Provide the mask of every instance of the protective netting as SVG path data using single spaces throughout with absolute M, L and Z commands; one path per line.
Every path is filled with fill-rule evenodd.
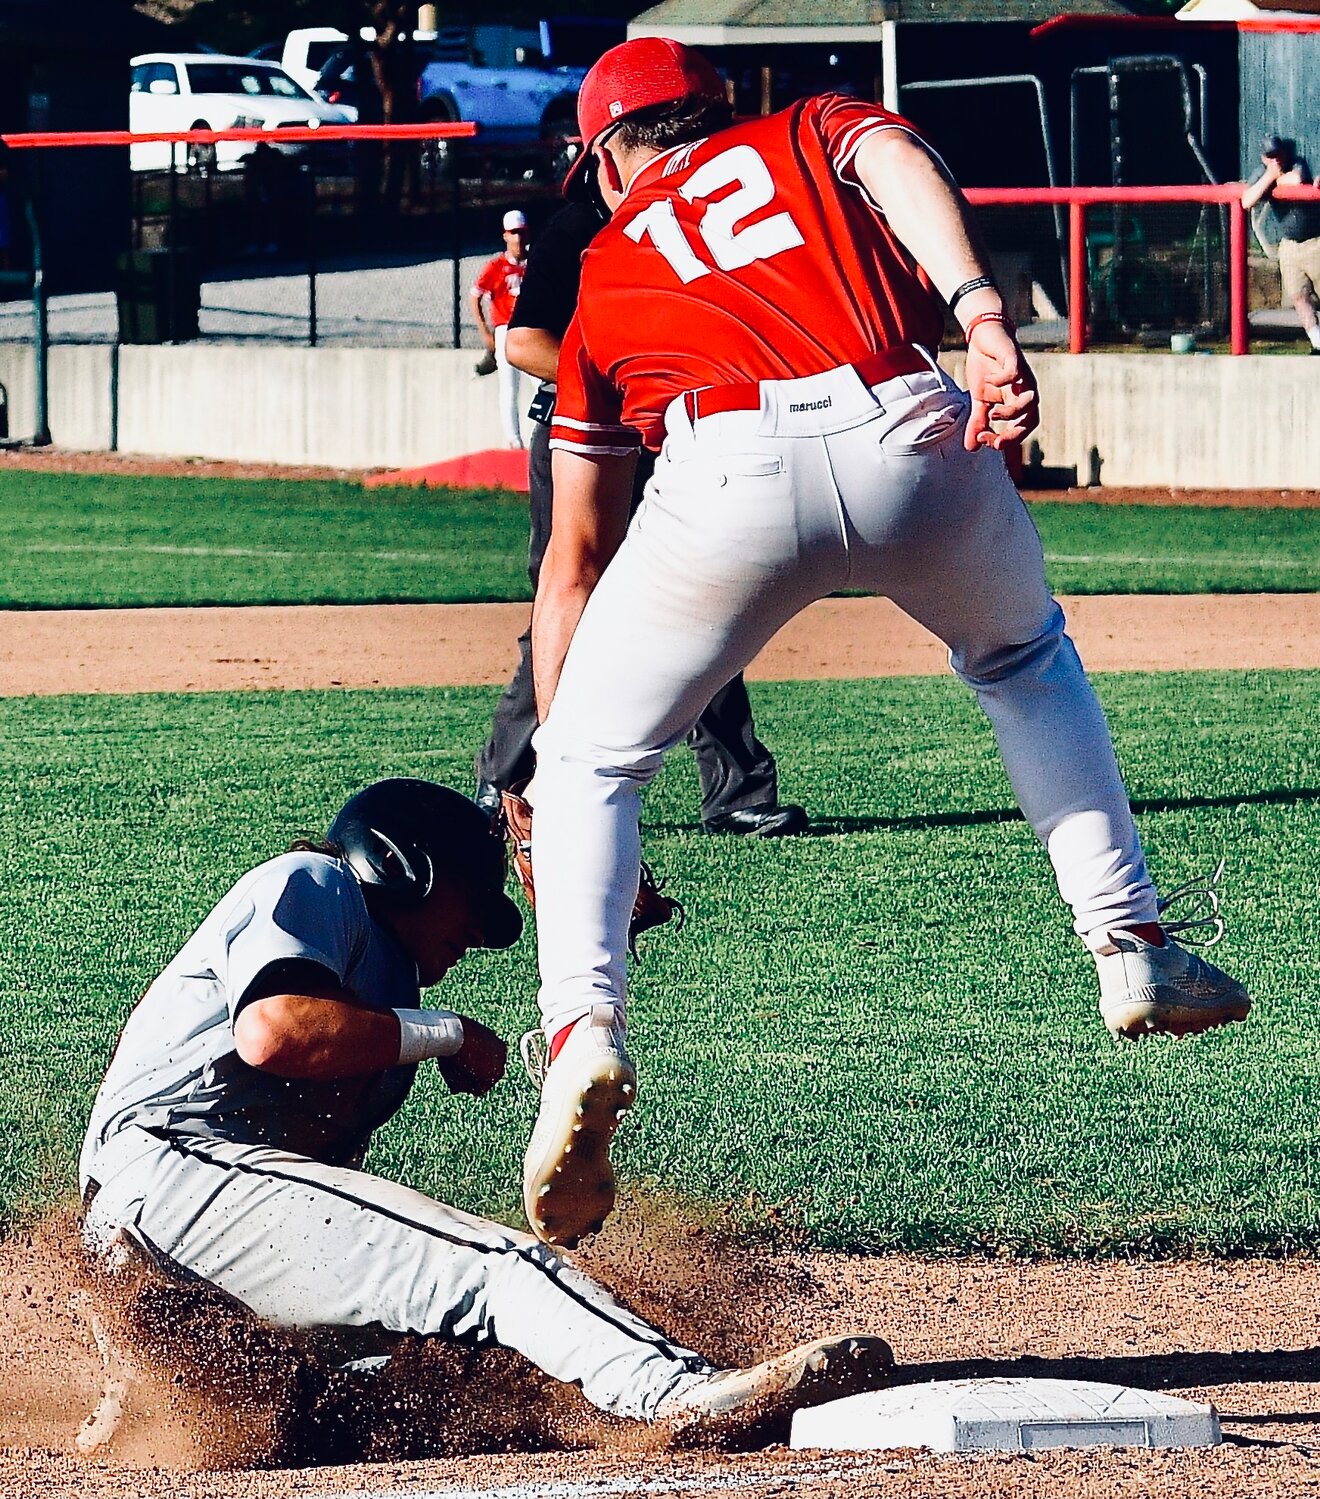
M 1086 205 L 1084 259 L 1087 345 L 1167 345 L 1172 335 L 1185 332 L 1210 342 L 1227 339 L 1229 328 L 1229 209 L 1223 204 L 1118 202 Z M 982 205 L 977 211 L 1008 303 L 1022 329 L 1024 341 L 1038 347 L 1068 347 L 1068 209 L 1066 205 Z

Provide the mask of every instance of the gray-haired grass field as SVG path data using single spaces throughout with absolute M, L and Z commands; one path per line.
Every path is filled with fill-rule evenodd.
M 0 583 L 0 608 L 282 603 L 458 602 L 527 599 L 527 499 L 502 492 L 364 488 L 353 483 L 8 472 L 0 472 L 0 551 L 6 560 Z M 1045 545 L 1048 575 L 1056 591 L 1085 593 L 1313 591 L 1320 588 L 1320 510 L 1200 508 L 1045 503 L 1032 506 Z
M 989 732 L 968 696 L 950 679 L 757 686 L 758 727 L 780 757 L 784 796 L 805 801 L 818 820 L 813 836 L 762 844 L 700 835 L 691 758 L 677 754 L 647 798 L 647 854 L 689 904 L 688 929 L 645 937 L 631 1012 L 642 1093 L 617 1150 L 622 1178 L 834 1248 L 1100 1253 L 1313 1249 L 1320 1240 L 1320 1192 L 1315 1125 L 1320 1069 L 1317 849 L 1320 845 L 1320 676 L 1302 673 L 1192 674 L 1100 678 L 1154 866 L 1166 886 L 1207 870 L 1224 853 L 1230 936 L 1218 952 L 1259 997 L 1251 1022 L 1196 1040 L 1119 1047 L 1099 1026 L 1091 965 L 1070 932 L 1042 854 L 1013 809 Z M 474 690 L 16 699 L 0 701 L 0 849 L 7 885 L 0 911 L 0 1206 L 10 1223 L 70 1195 L 81 1125 L 120 1024 L 145 985 L 233 878 L 301 832 L 321 829 L 344 794 L 381 773 L 418 773 L 465 785 L 495 694 Z M 404 1112 L 379 1138 L 374 1164 L 452 1202 L 517 1221 L 517 1168 L 535 1096 L 512 1074 L 485 1102 L 450 1099 L 430 1070 Z M 511 1038 L 534 1021 L 534 954 L 527 938 L 510 953 L 474 955 L 432 997 L 484 1016 Z

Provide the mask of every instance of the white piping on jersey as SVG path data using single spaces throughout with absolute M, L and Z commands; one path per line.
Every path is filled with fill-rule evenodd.
M 614 433 L 630 433 L 636 430 L 622 423 L 614 424 L 604 424 L 588 422 L 562 416 L 557 413 L 552 417 L 552 425 L 559 426 L 567 426 L 585 432 Z
M 854 126 L 843 136 L 843 141 L 848 143 L 834 159 L 835 171 L 841 182 L 858 190 L 871 208 L 883 217 L 884 209 L 872 196 L 858 174 L 848 177 L 843 174 L 867 139 L 883 131 L 896 130 L 907 135 L 935 161 L 950 182 L 955 181 L 946 164 L 937 152 L 911 128 L 901 124 L 884 121 L 870 121 Z M 849 135 L 855 137 L 849 142 Z
M 640 440 L 628 446 L 599 446 L 580 443 L 567 438 L 551 438 L 549 445 L 550 449 L 557 449 L 590 456 L 633 456 L 640 450 Z

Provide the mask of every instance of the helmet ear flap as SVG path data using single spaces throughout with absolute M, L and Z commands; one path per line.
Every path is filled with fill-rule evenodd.
M 435 881 L 434 865 L 430 857 L 423 849 L 415 846 L 407 852 L 379 828 L 373 827 L 369 829 L 378 847 L 376 860 L 381 888 L 419 903 L 430 893 Z

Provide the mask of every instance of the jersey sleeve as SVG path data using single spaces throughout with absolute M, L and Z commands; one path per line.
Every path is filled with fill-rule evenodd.
M 622 399 L 620 392 L 594 364 L 584 342 L 579 318 L 575 316 L 569 327 L 560 351 L 557 374 L 558 383 L 555 413 L 551 425 L 550 446 L 588 456 L 628 456 L 638 451 L 641 445 L 641 433 L 621 421 Z
M 877 105 L 839 94 L 825 94 L 813 99 L 809 107 L 808 119 L 819 135 L 826 153 L 841 180 L 859 189 L 871 201 L 856 171 L 856 155 L 865 141 L 881 131 L 897 130 L 910 135 L 925 148 L 947 173 L 947 168 L 939 156 L 911 122 Z
M 340 862 L 321 855 L 286 856 L 274 861 L 246 888 L 222 927 L 223 957 L 221 974 L 232 1024 L 257 978 L 275 963 L 312 962 L 348 989 L 350 973 L 365 943 L 367 915 L 359 886 Z
M 474 293 L 487 296 L 493 295 L 500 287 L 500 273 L 499 262 L 502 257 L 495 257 L 484 266 L 471 287 Z

